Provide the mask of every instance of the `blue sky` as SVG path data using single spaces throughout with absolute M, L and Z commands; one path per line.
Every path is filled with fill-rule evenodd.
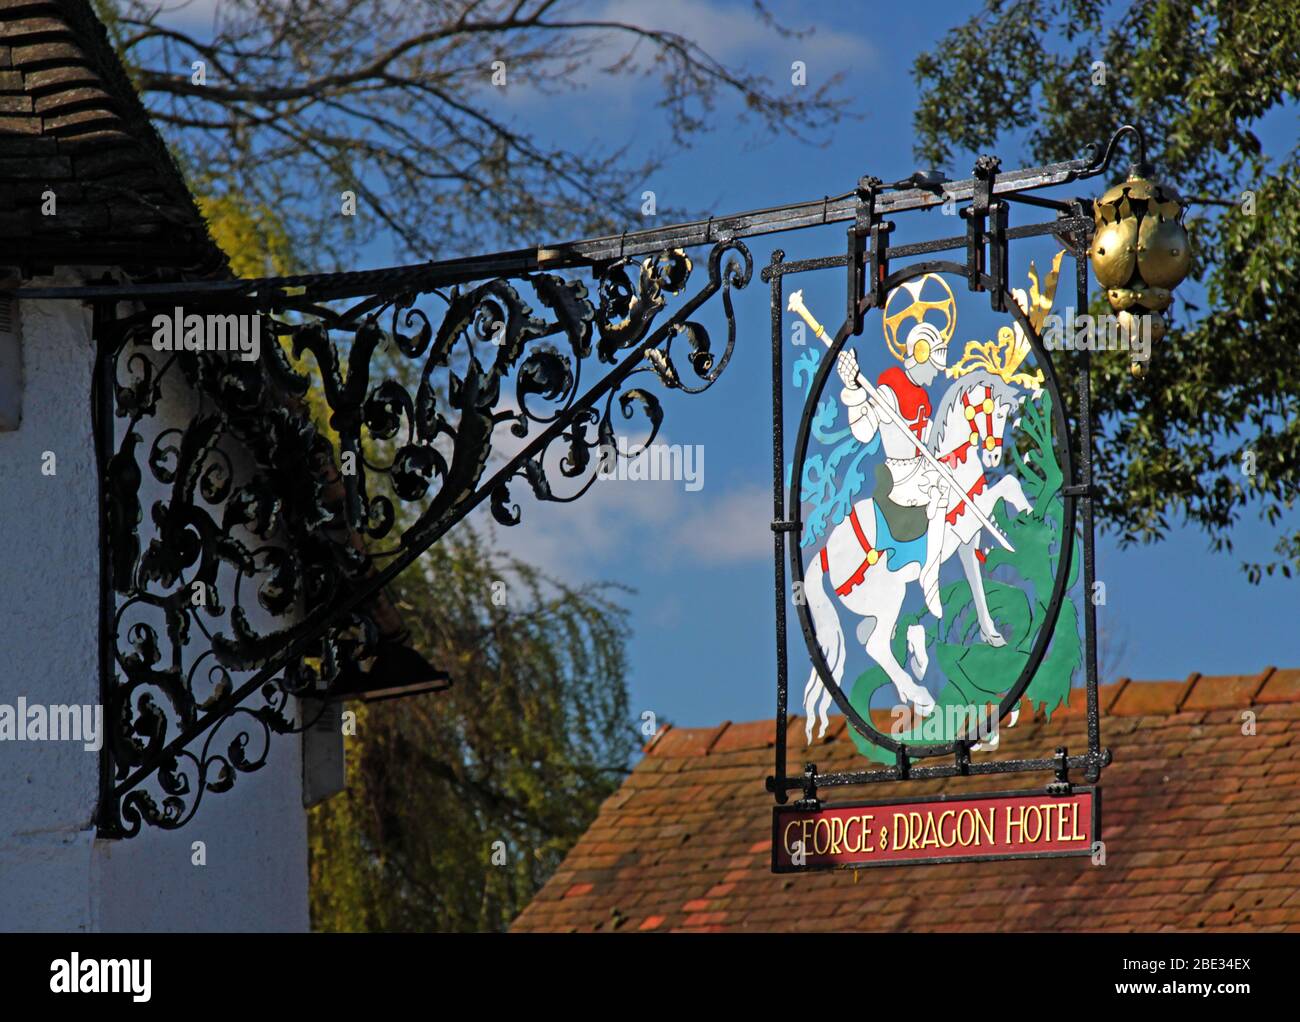
M 736 300 L 739 337 L 732 363 L 715 387 L 701 396 L 666 395 L 662 442 L 703 446 L 704 486 L 691 493 L 679 482 L 600 482 L 576 505 L 539 505 L 516 486 L 524 523 L 498 532 L 500 545 L 568 580 L 611 579 L 638 590 L 626 599 L 635 632 L 629 648 L 631 708 L 689 727 L 770 717 L 774 710 L 774 635 L 771 546 L 770 381 L 767 288 L 756 275 L 778 245 L 792 258 L 842 253 L 843 227 L 751 240 L 756 279 Z M 869 5 L 841 2 L 775 6 L 790 25 L 816 30 L 803 40 L 782 39 L 756 22 L 743 0 L 663 0 L 655 5 L 614 0 L 590 8 L 687 33 L 720 59 L 789 82 L 791 61 L 804 60 L 811 86 L 840 71 L 858 119 L 845 120 L 825 148 L 808 147 L 788 133 L 760 134 L 738 121 L 730 101 L 718 106 L 715 131 L 675 154 L 652 180 L 627 182 L 630 196 L 653 189 L 660 205 L 721 214 L 846 192 L 865 173 L 893 181 L 913 171 L 911 116 L 917 99 L 910 63 L 980 5 L 969 2 L 921 5 Z M 1178 526 L 1162 544 L 1121 550 L 1101 533 L 1098 546 L 1098 577 L 1107 584 L 1107 606 L 1100 608 L 1103 677 L 1180 678 L 1190 673 L 1254 673 L 1266 665 L 1300 666 L 1300 642 L 1293 622 L 1297 583 L 1274 579 L 1251 587 L 1238 568 L 1241 559 L 1267 559 L 1272 541 L 1269 530 L 1249 519 L 1236 530 L 1237 554 L 1213 555 L 1205 534 Z M 499 94 L 503 113 L 535 128 L 543 140 L 579 149 L 589 146 L 664 149 L 671 141 L 665 114 L 653 106 L 654 85 L 589 73 L 572 90 L 543 94 L 516 87 Z M 805 284 L 810 303 L 833 329 L 843 305 L 842 276 L 837 270 Z M 1279 155 L 1295 144 L 1295 116 L 1271 116 L 1259 131 L 1267 152 Z M 372 266 L 395 260 L 380 238 L 357 261 Z M 801 691 L 807 665 L 792 644 L 791 687 Z M 723 325 L 716 299 L 702 318 L 719 344 Z M 1005 170 L 1030 162 L 1005 142 L 998 149 Z M 932 217 L 900 231 L 959 233 Z M 952 177 L 968 177 L 971 154 L 944 168 Z M 1077 155 L 1083 140 L 1062 140 L 1061 159 Z M 1023 255 L 1013 266 L 1015 286 L 1025 286 Z M 1085 182 L 1086 195 L 1101 191 L 1107 182 Z M 202 2 L 186 13 L 191 19 L 207 12 Z
M 733 362 L 712 390 L 701 396 L 667 395 L 663 440 L 704 446 L 704 487 L 692 493 L 676 482 L 600 483 L 578 506 L 524 506 L 524 525 L 500 535 L 509 548 L 571 578 L 611 578 L 638 589 L 629 599 L 635 630 L 630 649 L 632 707 L 690 727 L 767 717 L 774 711 L 774 635 L 770 522 L 770 373 L 767 288 L 756 280 L 737 300 L 739 335 Z M 842 70 L 860 120 L 846 122 L 827 148 L 810 148 L 787 136 L 754 138 L 753 128 L 737 127 L 729 109 L 718 110 L 717 131 L 674 159 L 646 186 L 664 203 L 725 213 L 847 191 L 864 172 L 894 180 L 913 171 L 911 117 L 917 99 L 910 62 L 977 5 L 894 6 L 870 28 L 861 5 L 829 3 L 810 8 L 817 33 L 806 41 L 781 41 L 747 23 L 742 6 L 692 3 L 655 4 L 661 24 L 690 32 L 721 55 L 788 81 L 791 60 L 806 61 L 810 82 Z M 1300 665 L 1300 642 L 1293 622 L 1297 583 L 1272 580 L 1251 587 L 1238 569 L 1239 555 L 1213 555 L 1203 533 L 1179 527 L 1163 544 L 1120 550 L 1102 534 L 1098 546 L 1098 577 L 1107 583 L 1107 606 L 1100 608 L 1104 677 L 1181 678 L 1192 672 L 1253 673 L 1268 664 Z M 665 143 L 666 130 L 637 87 L 604 85 L 597 99 L 584 93 L 539 103 L 562 114 L 564 143 L 620 139 L 618 128 L 631 115 L 650 146 Z M 838 253 L 843 249 L 843 228 L 752 240 L 756 271 L 779 244 L 790 258 Z M 1269 530 L 1249 520 L 1235 534 L 1240 557 L 1265 557 L 1272 545 Z M 807 290 L 815 309 L 839 310 L 843 304 L 840 274 L 833 271 Z M 1294 143 L 1294 119 L 1273 118 L 1264 136 L 1266 151 L 1280 153 Z M 807 669 L 792 644 L 792 686 L 800 691 Z M 1005 145 L 1000 151 L 1006 170 L 1027 163 Z M 717 338 L 723 322 L 716 308 L 704 319 Z M 945 169 L 954 177 L 967 176 L 969 158 Z M 1063 140 L 1061 159 L 1076 155 L 1077 144 Z M 837 311 L 821 317 L 838 324 Z

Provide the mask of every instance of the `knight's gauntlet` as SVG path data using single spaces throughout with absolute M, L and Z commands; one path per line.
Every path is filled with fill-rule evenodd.
M 851 349 L 844 349 L 839 355 L 837 361 L 837 370 L 845 387 L 857 387 L 857 378 L 859 374 L 859 369 L 855 352 Z
M 841 391 L 841 401 L 845 407 L 851 432 L 858 441 L 864 443 L 870 442 L 876 434 L 879 425 L 877 414 L 873 411 L 866 389 L 859 387 L 846 388 Z

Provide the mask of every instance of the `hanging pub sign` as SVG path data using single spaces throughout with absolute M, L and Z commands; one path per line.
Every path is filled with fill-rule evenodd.
M 835 687 L 849 700 L 845 712 L 873 744 L 870 706 L 882 688 L 897 708 L 888 731 L 895 742 L 935 744 L 971 737 L 977 747 L 992 746 L 998 718 L 988 709 L 1032 671 L 1038 697 L 1064 699 L 1082 655 L 1075 619 L 1056 629 L 1072 564 L 1073 532 L 1061 492 L 1070 464 L 1062 406 L 1049 365 L 1034 358 L 1031 340 L 1052 308 L 1064 251 L 1058 251 L 1043 278 L 1031 263 L 1028 288 L 1010 296 L 1017 313 L 988 340 L 955 341 L 962 321 L 953 282 L 944 273 L 904 271 L 877 316 L 866 316 L 865 344 L 840 349 L 820 388 L 808 388 L 809 427 L 799 435 L 800 561 L 794 566 L 811 635 L 823 662 L 810 672 L 804 694 L 807 741 L 824 734 Z M 832 342 L 796 290 L 787 304 L 827 345 Z M 811 347 L 794 362 L 794 375 L 811 385 L 820 350 Z M 846 692 L 850 662 L 868 666 Z
M 774 504 L 782 513 L 773 523 L 778 660 L 772 865 L 774 872 L 957 860 L 1090 855 L 1100 839 L 1100 774 L 1110 757 L 1100 742 L 1096 657 L 1089 369 L 1093 352 L 1123 347 L 1140 377 L 1164 331 L 1151 329 L 1187 256 L 1179 200 L 1167 186 L 1152 184 L 1143 153 L 1128 178 L 1096 205 L 1028 193 L 1104 172 L 1125 127 L 1095 159 L 1001 174 L 997 159 L 981 157 L 970 180 L 950 182 L 926 173 L 889 185 L 864 177 L 845 255 L 790 261 L 778 250 L 764 271 L 772 302 Z M 1073 687 L 1084 689 L 1088 747 L 1011 760 L 997 754 L 1005 730 L 1016 725 L 1023 699 L 1049 715 L 1067 703 Z M 1037 789 L 822 804 L 824 789 L 947 777 L 1041 775 Z M 810 760 L 826 735 L 832 707 L 843 714 L 862 768 L 828 773 L 811 761 L 792 777 L 786 743 L 800 738 Z M 960 234 L 894 243 L 904 213 L 940 206 Z M 1089 315 L 1088 265 L 1105 261 L 1113 317 Z M 790 659 L 809 666 L 796 701 L 803 727 L 789 728 Z M 1056 214 L 1037 223 L 1011 224 L 1012 209 Z M 837 331 L 823 324 L 837 306 L 845 311 Z M 1058 381 L 1064 375 L 1075 389 L 1068 401 Z
M 100 755 L 99 837 L 115 839 L 187 825 L 204 799 L 266 763 L 272 736 L 301 732 L 297 705 L 442 689 L 448 678 L 412 652 L 384 589 L 478 506 L 506 528 L 522 520 L 517 495 L 567 504 L 591 489 L 614 447 L 614 421 L 643 416 L 652 444 L 664 415 L 653 389 L 701 394 L 727 369 L 738 335 L 733 298 L 752 282 L 753 258 L 742 238 L 850 223 L 844 251 L 790 262 L 778 248 L 762 273 L 771 301 L 776 659 L 774 869 L 1078 853 L 1098 840 L 1102 748 L 1097 698 L 1090 366 L 1093 351 L 1123 346 L 1139 389 L 1190 259 L 1180 196 L 1154 176 L 1135 128 L 1125 126 L 1081 159 L 1003 173 L 996 158 L 982 156 L 966 181 L 923 172 L 890 184 L 865 177 L 847 194 L 599 237 L 386 270 L 254 279 L 20 287 L 19 299 L 89 301 L 96 331 L 95 410 L 102 535 L 111 554 L 100 577 L 100 698 L 113 725 Z M 1009 760 L 998 748 L 1025 698 L 1050 714 L 1082 687 L 1087 713 L 1086 747 Z M 1017 791 L 822 804 L 821 791 L 970 775 L 1017 779 Z M 155 319 L 247 321 L 255 360 L 229 358 L 228 345 L 183 351 L 155 344 Z M 1124 135 L 1135 135 L 1139 154 L 1127 177 L 1098 198 L 1060 201 L 1033 192 L 1105 174 Z M 859 768 L 825 772 L 814 760 L 833 706 L 846 717 Z M 803 770 L 788 769 L 790 656 L 801 676 Z M 912 226 L 952 224 L 947 236 L 891 238 L 911 213 L 928 212 Z M 311 389 L 324 398 L 335 440 L 320 432 L 302 407 Z M 1089 262 L 1115 315 L 1089 316 Z M 159 411 L 199 400 L 185 429 L 168 428 Z M 725 322 L 713 338 L 696 315 L 716 296 Z M 393 378 L 379 350 L 402 356 L 409 371 Z M 1043 217 L 1013 225 L 1012 208 Z
M 778 807 L 773 815 L 772 872 L 781 873 L 813 868 L 857 868 L 915 862 L 946 862 L 997 859 L 1091 856 L 1099 834 L 1100 792 L 1093 787 L 1079 787 L 1064 795 L 1051 795 L 1039 790 L 925 800 L 894 800 L 827 805 L 819 808 Z

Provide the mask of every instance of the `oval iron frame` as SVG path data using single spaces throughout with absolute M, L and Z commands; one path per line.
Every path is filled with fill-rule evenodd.
M 1018 704 L 1045 656 L 1059 617 L 1073 560 L 1076 537 L 1076 504 L 1072 441 L 1053 364 L 1036 331 L 1014 297 L 1003 290 L 1004 304 L 1028 338 L 1038 366 L 1043 370 L 1045 387 L 1052 396 L 1056 442 L 1062 474 L 1061 497 L 1064 503 L 1063 538 L 1050 603 L 1026 665 L 999 705 L 999 722 Z M 955 739 L 940 743 L 910 744 L 896 741 L 875 728 L 857 712 L 840 686 L 832 678 L 814 630 L 806 600 L 794 604 L 812 663 L 821 681 L 851 725 L 872 744 L 896 754 L 903 749 L 913 759 L 954 755 L 960 744 L 969 747 L 973 739 Z M 852 331 L 852 320 L 847 318 L 835 335 L 826 358 L 818 368 L 802 414 L 795 445 L 787 517 L 795 537 L 803 527 L 801 487 L 794 482 L 802 479 L 813 415 L 827 379 Z M 947 260 L 932 260 L 901 268 L 888 276 L 881 287 L 886 295 L 904 283 L 930 273 L 948 274 L 969 279 L 966 265 Z M 800 543 L 790 542 L 792 587 L 805 582 Z M 984 291 L 996 289 L 996 281 L 985 273 L 978 276 Z M 868 293 L 859 304 L 859 316 L 875 307 Z

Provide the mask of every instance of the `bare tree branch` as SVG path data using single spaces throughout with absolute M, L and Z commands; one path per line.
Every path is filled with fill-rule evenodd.
M 560 147 L 544 140 L 550 126 L 514 112 L 502 98 L 526 88 L 543 95 L 573 94 L 565 119 L 582 120 L 601 99 L 590 77 L 653 79 L 659 95 L 642 116 L 663 119 L 674 147 L 685 147 L 718 117 L 753 122 L 760 130 L 802 134 L 805 124 L 828 129 L 847 114 L 836 77 L 815 88 L 782 86 L 723 63 L 685 34 L 614 19 L 579 16 L 571 0 L 428 0 L 398 4 L 388 0 L 317 0 L 311 4 L 270 0 L 227 0 L 217 6 L 209 33 L 169 16 L 152 0 L 99 0 L 131 71 L 154 116 L 208 187 L 256 198 L 279 218 L 313 267 L 356 263 L 355 245 L 387 232 L 406 257 L 442 258 L 494 244 L 518 243 L 519 235 L 553 237 L 613 230 L 635 218 L 646 176 L 661 168 L 667 155 L 636 142 L 637 132 L 590 147 Z M 759 1 L 756 16 L 779 38 L 802 38 L 806 33 L 780 25 Z M 339 217 L 338 194 L 348 189 L 364 200 L 358 217 Z M 505 90 L 492 86 L 493 62 L 508 75 Z

